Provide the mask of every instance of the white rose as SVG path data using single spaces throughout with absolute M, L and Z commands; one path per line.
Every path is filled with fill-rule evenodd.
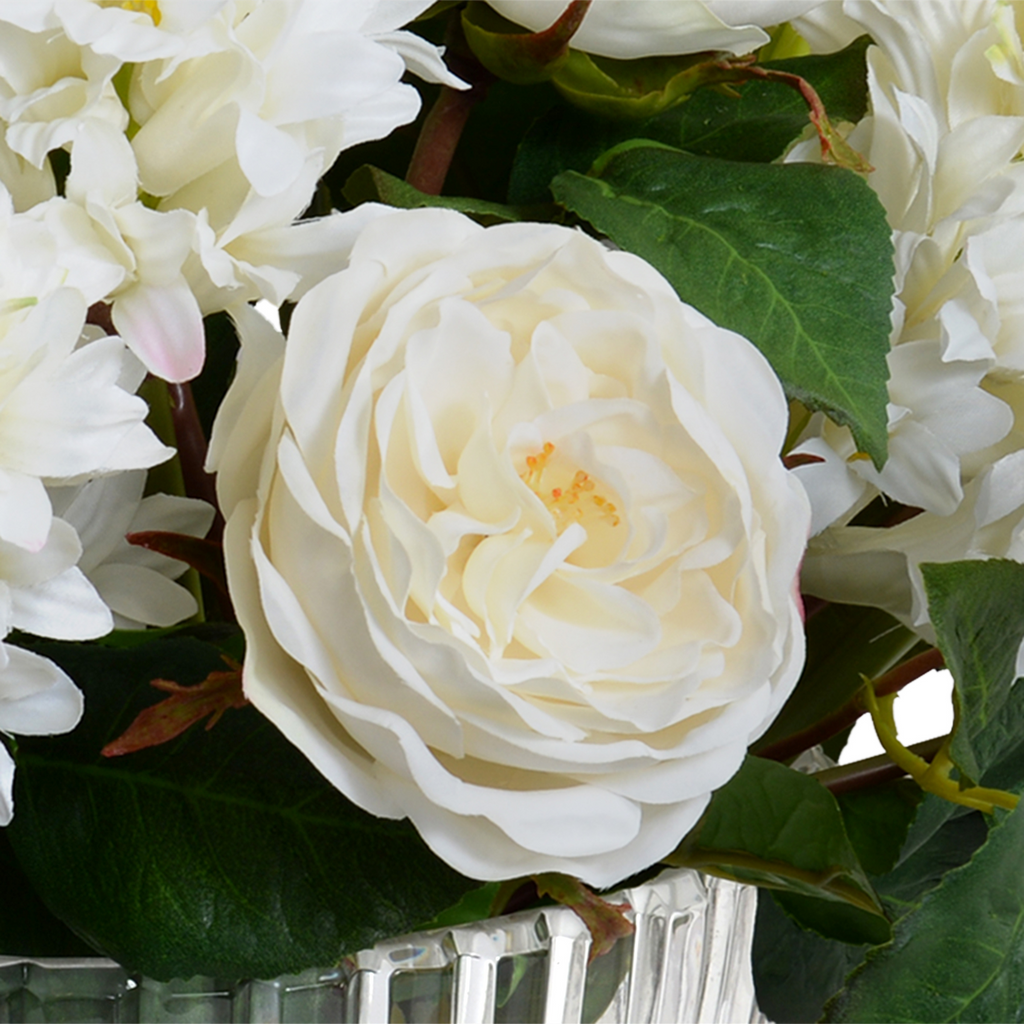
M 231 590 L 248 642 L 244 682 L 248 696 L 353 802 L 383 817 L 409 816 L 437 854 L 471 877 L 495 879 L 557 869 L 606 886 L 673 850 L 791 691 L 804 659 L 802 626 L 793 584 L 810 522 L 805 494 L 778 461 L 788 413 L 778 380 L 753 346 L 681 303 L 666 281 L 643 261 L 564 227 L 531 223 L 482 228 L 451 210 L 384 211 L 358 238 L 347 269 L 316 286 L 297 306 L 286 345 L 250 311 L 242 311 L 243 359 L 215 430 L 211 458 L 228 524 L 224 542 Z
M 768 41 L 769 35 L 761 28 L 786 21 L 810 11 L 821 4 L 824 0 L 593 0 L 571 44 L 575 49 L 611 58 L 628 59 L 652 56 L 667 56 L 709 51 L 726 51 L 738 55 L 751 52 Z M 541 31 L 551 26 L 568 6 L 570 0 L 488 0 L 489 4 L 504 17 L 534 31 Z

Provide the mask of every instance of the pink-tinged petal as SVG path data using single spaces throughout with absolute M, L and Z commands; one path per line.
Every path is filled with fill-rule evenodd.
M 198 375 L 202 368 L 205 355 L 205 339 L 200 309 L 184 278 L 180 276 L 176 284 L 160 287 L 137 284 L 114 299 L 112 311 L 113 322 L 124 341 L 151 373 L 171 382 L 187 381 Z

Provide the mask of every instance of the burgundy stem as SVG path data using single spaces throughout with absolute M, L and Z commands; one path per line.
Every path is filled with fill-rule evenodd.
M 461 12 L 457 9 L 451 14 L 446 35 L 446 61 L 450 69 L 469 85 L 469 89 L 461 90 L 443 86 L 434 104 L 424 120 L 411 159 L 406 178 L 407 183 L 427 194 L 440 195 L 463 131 L 473 108 L 486 97 L 489 86 L 496 78 L 475 57 L 466 42 L 461 23 Z
M 218 510 L 207 537 L 208 541 L 220 541 L 223 532 L 224 520 L 218 508 L 214 476 L 205 471 L 207 443 L 200 421 L 190 385 L 186 383 L 167 383 L 170 400 L 171 412 L 186 495 L 204 500 Z
M 758 757 L 779 761 L 786 761 L 830 738 L 856 722 L 868 710 L 859 691 L 836 711 L 805 729 L 755 752 Z M 932 648 L 896 666 L 877 680 L 874 685 L 876 696 L 887 696 L 897 692 L 910 683 L 928 672 L 945 666 L 943 656 L 937 648 Z
M 885 753 L 871 758 L 818 772 L 813 776 L 835 795 L 865 788 L 904 777 L 907 773 L 904 769 L 890 760 Z M 949 736 L 944 735 L 911 745 L 908 750 L 927 761 L 936 755 Z
M 108 336 L 119 334 L 112 320 L 112 309 L 110 304 L 105 302 L 98 302 L 90 306 L 87 313 L 86 322 L 93 325 L 101 327 Z

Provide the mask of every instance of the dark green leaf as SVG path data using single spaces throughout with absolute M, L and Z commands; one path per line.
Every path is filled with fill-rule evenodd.
M 573 171 L 561 173 L 552 184 L 554 198 L 623 248 L 646 259 L 665 275 L 683 300 L 695 306 L 715 322 L 743 334 L 761 349 L 793 397 L 851 427 L 859 447 L 881 467 L 887 452 L 887 383 L 893 265 L 890 232 L 881 203 L 865 182 L 852 172 L 816 164 L 764 165 L 702 158 L 639 139 L 605 153 L 588 178 Z
M 770 1020 L 795 1024 L 820 1020 L 826 1001 L 841 988 L 848 971 L 863 958 L 863 948 L 824 938 L 800 926 L 777 904 L 774 893 L 763 890 L 758 895 L 758 907 L 752 953 L 752 962 L 758 1007 Z
M 1016 676 L 1017 653 L 1024 635 L 1024 564 L 1003 560 L 994 560 L 922 565 L 922 573 L 929 602 L 929 612 L 946 664 L 953 676 L 960 709 L 959 723 L 951 748 L 952 758 L 967 776 L 976 781 L 1007 752 L 1024 740 L 1024 719 L 1018 713 L 1004 714 Z
M 826 939 L 859 945 L 874 945 L 886 942 L 891 936 L 891 926 L 885 917 L 869 913 L 848 903 L 840 903 L 786 891 L 779 891 L 774 894 L 778 903 L 799 925 Z
M 1024 845 L 1024 810 L 1019 808 L 990 829 L 988 838 L 968 863 L 948 873 L 940 884 L 922 897 L 919 907 L 895 923 L 893 942 L 869 953 L 867 959 L 829 1008 L 828 1020 L 865 1022 L 978 1021 L 1014 1021 L 1024 1016 L 1024 879 L 1020 852 Z
M 902 659 L 918 642 L 918 638 L 886 613 L 878 609 L 847 605 L 829 604 L 809 618 L 806 625 L 807 655 L 804 669 L 796 688 L 768 731 L 757 742 L 755 752 L 809 728 L 846 703 L 863 685 L 862 674 L 875 679 Z
M 860 912 L 855 919 L 844 913 L 834 917 L 836 930 L 856 941 L 884 941 L 889 929 L 871 885 L 846 834 L 840 809 L 831 793 L 813 778 L 776 763 L 748 756 L 739 772 L 715 794 L 703 819 L 677 850 L 665 860 L 671 864 L 689 866 L 742 881 L 787 890 L 802 896 L 813 897 L 815 905 L 829 900 L 847 904 Z M 816 912 L 816 927 L 829 912 L 827 908 Z
M 837 797 L 847 833 L 862 865 L 869 874 L 880 875 L 889 872 L 897 862 L 909 828 L 922 797 L 921 789 L 910 780 L 900 779 L 874 787 L 843 793 Z
M 94 951 L 59 920 L 51 914 L 34 890 L 17 861 L 4 828 L 0 828 L 0 949 L 4 955 L 35 957 L 70 957 L 94 955 Z
M 769 162 L 780 156 L 789 144 L 801 135 L 809 124 L 807 105 L 796 91 L 777 82 L 753 81 L 738 87 L 739 97 L 708 89 L 701 90 L 689 101 L 664 116 L 666 137 L 670 126 L 676 137 L 661 139 L 695 154 L 747 161 Z M 765 63 L 764 67 L 797 75 L 808 81 L 818 93 L 833 124 L 847 121 L 856 123 L 866 114 L 868 99 L 865 56 L 870 40 L 866 35 L 835 54 L 809 56 Z
M 508 198 L 511 203 L 540 203 L 550 198 L 549 183 L 562 170 L 586 171 L 603 151 L 630 138 L 647 138 L 698 154 L 742 161 L 771 162 L 809 126 L 807 105 L 795 91 L 779 83 L 755 80 L 736 87 L 734 94 L 712 88 L 701 88 L 687 101 L 641 123 L 614 121 L 584 113 L 563 100 L 543 115 L 525 135 L 513 165 Z M 764 63 L 764 67 L 798 75 L 810 82 L 820 96 L 833 123 L 861 120 L 867 109 L 865 53 L 868 42 L 866 36 L 836 54 L 810 56 Z
M 478 884 L 459 876 L 430 853 L 409 822 L 378 819 L 358 809 L 332 788 L 275 728 L 252 708 L 229 711 L 210 733 L 196 727 L 170 744 L 110 761 L 100 758 L 99 749 L 122 732 L 142 707 L 160 698 L 148 681 L 158 676 L 191 685 L 222 666 L 219 648 L 191 639 L 163 639 L 128 650 L 70 644 L 39 644 L 34 648 L 63 666 L 86 693 L 86 714 L 80 727 L 66 736 L 24 739 L 19 743 L 15 818 L 7 832 L 19 861 L 50 909 L 97 948 L 134 970 L 158 979 L 195 975 L 267 977 L 334 962 L 341 956 L 428 920 Z
M 531 124 L 558 100 L 558 94 L 550 83 L 521 87 L 497 80 L 489 88 L 483 101 L 474 107 L 464 130 L 446 181 L 446 191 L 456 195 L 471 195 L 502 203 L 507 202 L 508 188 L 512 165 L 521 139 Z M 551 194 L 546 192 L 537 200 L 537 205 L 551 204 Z
M 533 215 L 538 212 L 552 212 L 550 206 L 544 211 L 530 210 L 508 206 L 480 199 L 430 195 L 422 192 L 400 179 L 377 168 L 367 165 L 356 170 L 346 182 L 343 191 L 345 197 L 353 206 L 363 202 L 379 202 L 392 206 L 407 209 L 429 207 L 452 209 L 470 216 L 484 225 L 527 219 L 537 219 Z
M 227 313 L 219 312 L 204 318 L 204 328 L 206 343 L 206 355 L 202 371 L 191 383 L 191 388 L 205 436 L 210 436 L 214 419 L 224 394 L 234 374 L 239 347 L 239 339 L 233 322 Z
M 919 819 L 925 817 L 931 807 L 941 805 L 945 815 L 943 823 L 932 831 L 924 841 L 919 842 L 912 832 L 906 844 L 901 863 L 882 878 L 873 879 L 884 904 L 894 918 L 900 918 L 915 908 L 924 894 L 937 886 L 948 872 L 966 863 L 987 837 L 989 822 L 988 816 L 979 811 L 968 811 L 928 793 L 922 804 Z

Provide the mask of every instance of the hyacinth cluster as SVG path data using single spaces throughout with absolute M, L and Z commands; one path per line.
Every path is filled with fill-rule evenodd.
M 850 0 L 821 6 L 797 22 L 813 49 L 826 53 L 867 32 L 875 44 L 868 49 L 870 110 L 847 136 L 875 168 L 867 180 L 882 201 L 892 228 L 897 264 L 897 287 L 889 361 L 889 460 L 880 472 L 858 455 L 850 433 L 818 415 L 808 424 L 797 450 L 824 460 L 797 469 L 813 501 L 815 530 L 801 576 L 805 591 L 828 599 L 883 607 L 929 638 L 930 628 L 919 564 L 976 558 L 1024 558 L 1024 422 L 1024 351 L 1022 309 L 1024 218 L 1024 53 L 1024 4 L 1000 0 L 966 3 Z M 864 525 L 855 517 L 881 494 L 896 503 L 881 524 Z M 813 147 L 799 146 L 788 155 L 791 160 L 816 159 Z
M 431 80 L 457 84 L 433 46 L 400 28 L 430 3 L 247 2 L 243 0 L 34 0 L 0 5 L 0 486 L 0 637 L 16 629 L 47 638 L 91 640 L 117 628 L 173 625 L 196 612 L 195 598 L 175 581 L 186 565 L 127 543 L 126 534 L 150 529 L 203 537 L 213 518 L 213 507 L 195 499 L 146 492 L 146 470 L 174 455 L 146 426 L 147 404 L 136 392 L 147 373 L 166 381 L 187 381 L 200 371 L 204 358 L 203 316 L 235 303 L 265 298 L 278 305 L 338 266 L 351 225 L 337 218 L 293 224 L 308 204 L 317 181 L 343 148 L 384 135 L 417 116 L 420 95 L 400 79 L 409 69 Z M 81 695 L 69 678 L 49 660 L 5 643 L 0 649 L 0 730 L 12 734 L 55 733 L 73 728 L 82 712 Z M 0 744 L 0 825 L 10 821 L 13 762 Z

